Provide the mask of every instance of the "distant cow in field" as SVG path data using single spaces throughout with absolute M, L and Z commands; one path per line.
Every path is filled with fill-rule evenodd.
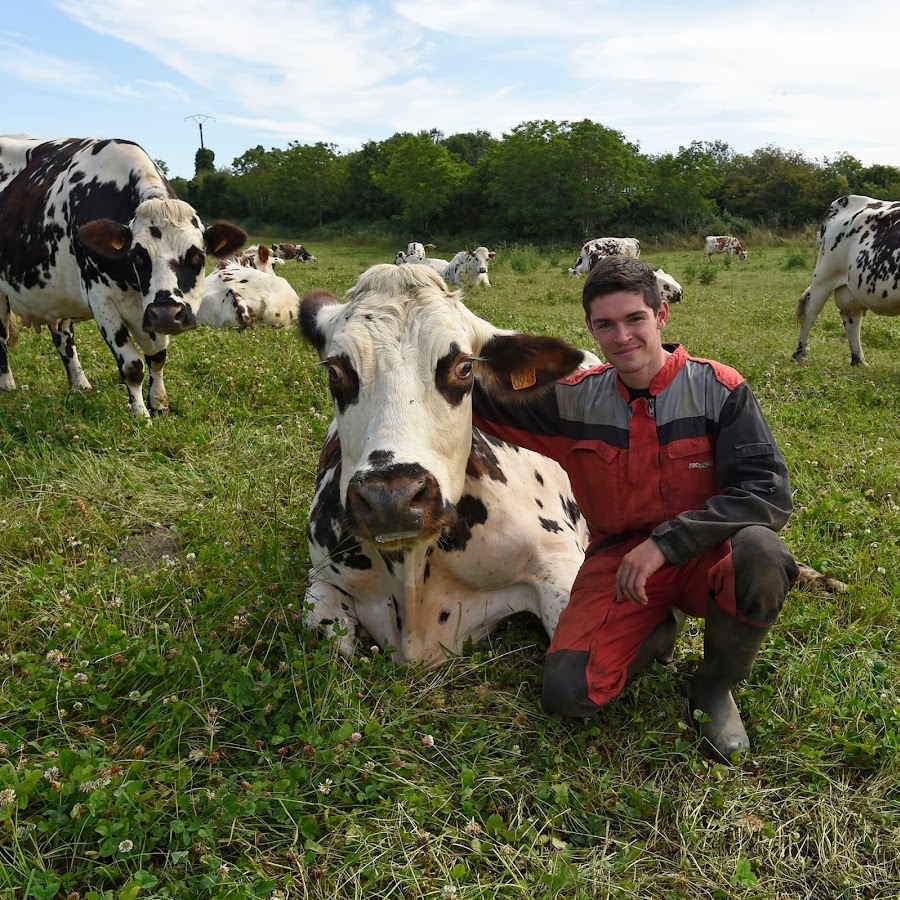
M 341 625 L 340 650 L 352 654 L 359 628 L 381 645 L 395 647 L 395 662 L 435 665 L 462 650 L 466 640 L 479 640 L 508 615 L 527 609 L 540 617 L 549 634 L 553 633 L 586 547 L 587 531 L 563 470 L 552 460 L 484 436 L 472 424 L 471 398 L 475 380 L 501 396 L 538 392 L 583 363 L 585 354 L 560 340 L 502 330 L 475 316 L 428 266 L 387 264 L 366 270 L 341 304 L 325 291 L 308 294 L 301 303 L 300 326 L 327 370 L 335 415 L 320 457 L 317 487 L 308 518 L 311 571 L 308 623 L 330 632 Z M 513 392 L 509 373 L 526 364 L 534 373 L 534 384 Z
M 806 361 L 809 332 L 832 292 L 851 348 L 851 365 L 867 365 L 861 343 L 861 322 L 867 311 L 881 315 L 900 315 L 900 202 L 883 201 L 860 195 L 838 197 L 827 209 L 815 240 L 819 251 L 811 284 L 800 298 L 797 307 L 797 316 L 800 326 L 798 345 L 793 358 L 799 362 Z
M 284 260 L 278 257 L 265 245 L 253 245 L 218 261 L 215 268 L 222 269 L 237 266 L 252 268 L 271 275 L 275 275 L 275 263 L 283 264 Z
M 742 262 L 747 259 L 747 253 L 740 243 L 738 239 L 732 236 L 706 236 L 704 243 L 704 256 L 706 261 L 709 261 L 712 255 L 719 253 L 724 253 L 730 258 L 737 255 Z
M 445 281 L 460 285 L 478 285 L 491 286 L 488 274 L 488 266 L 489 260 L 495 258 L 496 253 L 483 246 L 479 246 L 473 251 L 459 251 L 449 262 L 443 274 Z
M 233 265 L 222 268 L 218 267 L 205 278 L 203 296 L 196 318 L 200 324 L 218 328 L 232 326 L 242 329 L 255 324 L 282 327 L 291 325 L 296 322 L 299 305 L 299 297 L 288 281 L 283 277 L 248 267 Z
M 142 394 L 145 365 L 137 348 L 143 352 L 149 374 L 149 410 L 160 414 L 169 408 L 162 373 L 171 336 L 196 327 L 195 311 L 201 302 L 206 253 L 224 257 L 240 249 L 247 236 L 238 226 L 221 222 L 206 228 L 192 207 L 179 200 L 153 160 L 137 145 L 128 141 L 67 138 L 48 140 L 17 136 L 0 138 L 0 391 L 15 388 L 7 351 L 10 310 L 20 316 L 25 324 L 48 325 L 73 390 L 92 390 L 79 361 L 74 339 L 74 321 L 93 319 L 114 356 L 128 393 L 131 413 L 138 418 L 150 416 Z
M 608 256 L 623 256 L 635 258 L 640 258 L 641 247 L 638 239 L 631 237 L 602 237 L 586 241 L 582 246 L 579 257 L 568 271 L 569 277 L 575 277 L 579 275 L 586 275 L 599 259 Z
M 671 304 L 683 301 L 683 292 L 682 287 L 676 280 L 661 269 L 654 270 L 661 298 Z
M 318 261 L 314 255 L 308 252 L 302 244 L 280 243 L 272 243 L 271 248 L 276 257 L 282 259 L 295 259 L 301 262 L 317 263 Z
M 447 260 L 437 258 L 413 256 L 407 254 L 403 251 L 399 251 L 393 262 L 397 265 L 424 265 L 428 266 L 443 276 L 449 264 Z

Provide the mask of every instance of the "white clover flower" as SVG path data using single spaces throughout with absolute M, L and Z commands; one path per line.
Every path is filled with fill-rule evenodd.
M 64 654 L 59 650 L 54 649 L 47 652 L 45 660 L 49 665 L 54 666 L 60 665 L 65 658 Z
M 350 740 L 355 743 L 356 743 L 362 740 L 362 734 L 359 732 L 353 732 L 350 737 Z
M 128 698 L 129 701 L 135 703 L 141 703 L 142 697 L 140 691 L 134 690 L 129 693 Z
M 89 679 L 87 674 L 82 672 L 77 672 L 73 677 L 73 683 L 82 685 L 87 684 Z
M 332 788 L 333 782 L 331 778 L 326 778 L 323 783 L 320 783 L 317 788 L 320 793 L 324 795 L 328 795 Z
M 423 746 L 429 749 L 433 748 L 435 745 L 435 740 L 433 736 L 429 734 L 423 735 L 422 742 Z
M 59 774 L 59 770 L 57 766 L 52 766 L 43 772 L 42 777 L 47 780 L 50 781 L 54 780 L 57 774 Z
M 10 806 L 15 803 L 17 795 L 14 788 L 8 788 L 0 791 L 0 809 Z
M 466 832 L 471 835 L 475 835 L 479 834 L 482 830 L 481 825 L 474 818 L 470 818 L 465 827 Z
M 124 853 L 128 853 L 133 849 L 134 845 L 132 841 L 127 838 L 119 843 L 118 848 L 119 852 Z
M 886 574 L 887 571 L 885 567 L 881 566 L 877 566 L 877 572 L 880 574 Z
M 441 896 L 447 900 L 454 900 L 458 895 L 457 888 L 453 885 L 445 885 L 442 889 Z

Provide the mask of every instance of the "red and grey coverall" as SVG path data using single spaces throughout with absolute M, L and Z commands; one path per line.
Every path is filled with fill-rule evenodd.
M 651 631 L 677 606 L 690 616 L 703 617 L 710 597 L 727 613 L 751 625 L 768 626 L 774 621 L 798 572 L 794 559 L 778 534 L 793 509 L 786 464 L 752 391 L 738 372 L 718 362 L 691 357 L 681 345 L 664 345 L 672 353 L 649 387 L 649 397 L 632 398 L 610 364 L 576 372 L 539 396 L 522 403 L 499 403 L 475 387 L 473 423 L 485 432 L 555 459 L 568 474 L 579 507 L 589 526 L 591 542 L 550 645 L 544 676 L 544 704 L 570 715 L 587 714 L 616 696 L 625 684 L 628 666 Z M 652 535 L 668 562 L 646 581 L 647 606 L 615 599 L 615 573 L 624 554 Z

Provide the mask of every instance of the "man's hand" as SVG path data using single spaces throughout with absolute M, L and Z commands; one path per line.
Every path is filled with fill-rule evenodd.
M 616 575 L 616 600 L 628 599 L 633 603 L 647 604 L 649 599 L 645 590 L 647 579 L 667 563 L 667 559 L 653 539 L 648 538 L 625 555 L 622 559 Z

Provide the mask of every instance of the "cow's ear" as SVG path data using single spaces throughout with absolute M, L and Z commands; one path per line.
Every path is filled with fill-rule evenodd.
M 480 382 L 486 390 L 501 399 L 526 399 L 529 395 L 548 387 L 576 370 L 585 361 L 584 352 L 559 338 L 514 333 L 493 335 L 480 351 L 476 373 Z
M 492 259 L 496 257 L 496 251 L 489 251 L 488 256 Z
M 130 249 L 132 238 L 131 230 L 125 225 L 110 219 L 99 219 L 85 224 L 78 229 L 79 238 L 88 249 L 105 258 L 114 259 L 124 258 L 128 253 Z
M 328 292 L 319 290 L 307 293 L 300 302 L 298 321 L 298 326 L 301 336 L 315 348 L 321 357 L 325 350 L 327 335 L 319 316 L 320 311 L 324 308 L 337 304 L 335 296 Z
M 243 247 L 247 240 L 248 236 L 244 230 L 234 224 L 226 222 L 217 222 L 205 230 L 204 237 L 206 252 L 217 257 L 222 258 L 233 254 Z

